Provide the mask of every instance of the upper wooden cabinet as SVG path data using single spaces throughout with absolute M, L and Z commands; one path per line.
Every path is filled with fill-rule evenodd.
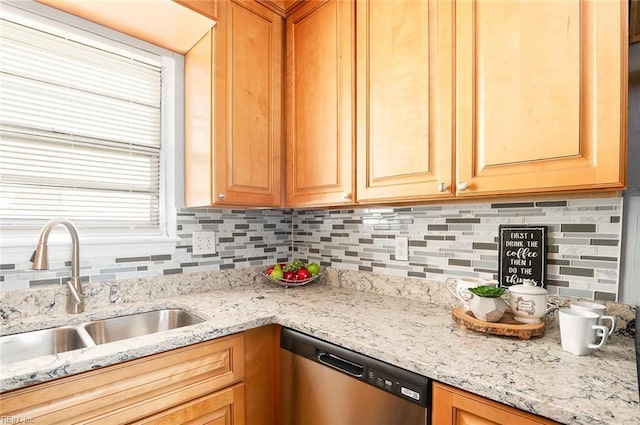
M 282 98 L 282 60 L 283 20 L 279 15 L 252 1 L 233 0 L 217 2 L 218 21 L 216 27 L 185 55 L 185 202 L 187 206 L 228 205 L 261 206 L 281 206 Z
M 439 199 L 454 195 L 464 197 L 508 194 L 624 188 L 626 151 L 626 5 L 624 1 L 596 2 L 573 0 L 540 4 L 527 1 L 418 1 L 382 2 L 359 0 L 352 2 L 308 2 L 287 18 L 287 206 L 336 205 L 351 201 L 361 203 Z M 355 5 L 357 34 L 356 95 L 357 137 L 352 139 L 349 105 L 354 94 L 350 89 L 349 26 L 347 5 Z M 357 140 L 357 192 L 347 200 L 341 198 L 348 194 L 349 140 Z
M 284 17 L 285 17 L 292 13 L 297 7 L 300 7 L 305 0 L 254 0 L 259 3 L 264 5 Z
M 194 11 L 209 18 L 213 20 L 217 20 L 217 6 L 218 0 L 171 0 L 177 3 L 189 8 Z
M 401 202 L 465 197 L 624 188 L 626 172 L 627 70 L 628 17 L 628 0 L 531 2 L 526 0 L 414 0 L 392 1 L 358 0 L 160 0 L 151 8 L 126 2 L 106 9 L 104 3 L 79 0 L 38 0 L 127 33 L 181 52 L 189 45 L 185 58 L 185 198 L 187 206 L 240 206 L 275 207 L 342 206 L 356 203 Z M 285 65 L 286 159 L 282 153 L 282 70 Z M 632 23 L 638 22 L 637 1 L 632 0 Z M 284 27 L 281 15 L 286 15 L 286 59 L 283 55 Z M 286 168 L 286 185 L 282 185 L 282 170 Z
M 457 180 L 459 196 L 511 193 L 545 192 L 582 189 L 623 188 L 625 180 L 626 148 L 626 3 L 621 1 L 592 1 L 568 0 L 556 2 L 494 1 L 475 0 L 456 2 L 456 102 Z
M 354 133 L 353 129 L 354 113 L 354 22 L 355 2 L 339 0 L 306 2 L 286 19 L 286 205 L 291 206 L 332 205 L 351 204 L 354 200 Z
M 178 2 L 171 0 L 155 0 L 151 3 L 147 1 L 98 1 L 76 0 L 36 0 L 39 2 L 96 23 L 173 51 L 183 54 L 187 52 L 215 23 L 213 15 L 204 11 L 214 10 L 215 0 L 182 0 Z M 194 9 L 200 13 L 193 13 Z
M 452 196 L 453 162 L 453 3 L 431 0 L 397 2 L 357 1 L 357 202 L 421 199 L 434 196 Z

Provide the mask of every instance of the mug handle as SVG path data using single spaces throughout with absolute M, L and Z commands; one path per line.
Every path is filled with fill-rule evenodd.
M 600 316 L 600 320 L 605 321 L 603 320 L 608 320 L 611 322 L 611 326 L 609 328 L 608 335 L 611 336 L 615 330 L 617 321 L 617 318 L 613 316 L 612 316 L 602 315 L 604 316 Z
M 545 315 L 561 307 L 561 299 L 559 296 L 555 295 L 549 295 L 547 298 L 547 303 L 548 307 L 546 311 L 545 310 Z
M 600 348 L 607 342 L 609 334 L 609 330 L 610 329 L 605 326 L 597 325 L 593 325 L 592 328 L 596 333 L 596 339 L 599 335 L 601 338 L 600 342 L 598 344 L 592 343 L 588 343 L 588 348 L 594 348 L 592 349 Z
M 453 296 L 460 301 L 463 301 L 461 297 L 453 290 L 451 288 L 450 284 L 453 283 L 453 285 L 456 285 L 456 280 L 453 278 L 447 278 L 445 282 L 445 286 L 451 295 Z

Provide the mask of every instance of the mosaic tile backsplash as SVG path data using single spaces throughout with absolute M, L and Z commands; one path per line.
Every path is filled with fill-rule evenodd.
M 147 255 L 143 252 L 135 256 L 83 259 L 81 249 L 81 280 L 87 282 L 99 282 L 135 278 L 256 266 L 286 260 L 291 254 L 291 240 L 292 214 L 291 210 L 240 210 L 218 209 L 183 209 L 178 212 L 177 223 L 179 241 L 174 251 L 159 255 Z M 60 283 L 61 279 L 69 276 L 69 262 L 51 263 L 49 271 L 32 271 L 30 263 L 26 257 L 24 262 L 17 264 L 0 264 L 0 288 L 27 288 Z M 192 255 L 192 231 L 212 230 L 216 232 L 216 254 Z
M 413 277 L 439 281 L 455 276 L 472 276 L 484 278 L 497 278 L 498 260 L 498 224 L 546 225 L 548 229 L 548 249 L 547 282 L 550 292 L 568 296 L 606 300 L 616 300 L 619 268 L 622 198 L 590 198 L 545 201 L 432 205 L 405 207 L 340 209 L 332 210 L 262 210 L 182 209 L 178 215 L 178 234 L 180 241 L 174 251 L 159 255 L 146 255 L 142 252 L 134 257 L 115 257 L 82 261 L 81 272 L 83 281 L 94 282 L 265 265 L 293 257 L 311 260 L 338 269 L 370 272 L 403 277 Z M 69 264 L 52 264 L 52 271 L 32 272 L 26 258 L 22 264 L 0 264 L 0 288 L 35 287 L 57 283 L 69 274 Z M 213 230 L 217 232 L 217 254 L 192 256 L 192 231 Z M 395 258 L 395 239 L 398 235 L 409 238 L 409 261 L 400 261 Z
M 450 204 L 395 208 L 373 208 L 330 210 L 303 210 L 294 212 L 294 256 L 307 259 L 338 269 L 355 270 L 406 277 L 413 277 L 442 280 L 452 276 L 469 276 L 497 280 L 498 260 L 498 225 L 503 224 L 547 225 L 548 237 L 547 285 L 550 292 L 566 296 L 607 300 L 617 300 L 622 203 L 621 198 L 605 198 L 499 203 Z M 400 235 L 408 238 L 409 253 L 408 262 L 395 259 L 395 239 Z

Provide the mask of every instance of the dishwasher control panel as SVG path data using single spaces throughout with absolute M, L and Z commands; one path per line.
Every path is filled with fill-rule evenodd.
M 418 385 L 404 382 L 396 377 L 390 376 L 382 372 L 371 369 L 366 370 L 365 380 L 370 384 L 375 386 L 383 390 L 418 403 L 423 403 L 427 395 L 424 390 L 424 385 Z

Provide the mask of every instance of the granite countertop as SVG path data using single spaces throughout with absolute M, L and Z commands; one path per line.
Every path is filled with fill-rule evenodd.
M 280 324 L 413 371 L 431 378 L 480 395 L 560 422 L 572 424 L 640 424 L 640 410 L 633 338 L 612 335 L 606 346 L 588 356 L 576 356 L 561 350 L 558 326 L 549 326 L 544 336 L 526 341 L 512 338 L 487 335 L 464 329 L 453 322 L 449 306 L 317 283 L 298 288 L 281 288 L 256 279 L 252 285 L 237 287 L 228 286 L 197 294 L 154 297 L 147 301 L 121 302 L 87 308 L 87 313 L 71 316 L 60 312 L 11 318 L 4 302 L 2 334 L 41 328 L 44 320 L 48 327 L 167 307 L 181 307 L 206 319 L 202 324 L 3 366 L 0 371 L 1 390 L 6 391 L 222 336 L 273 323 Z

